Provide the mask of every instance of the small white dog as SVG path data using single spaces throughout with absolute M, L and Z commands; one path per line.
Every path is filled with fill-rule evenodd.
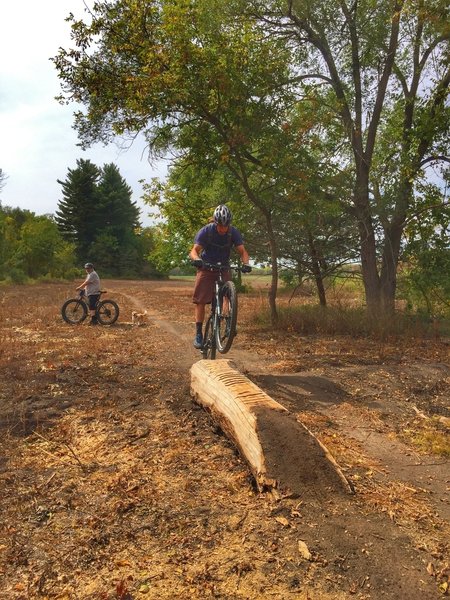
M 142 325 L 144 323 L 146 315 L 147 315 L 147 311 L 145 310 L 144 312 L 140 313 L 136 311 L 132 311 L 132 324 L 138 326 Z

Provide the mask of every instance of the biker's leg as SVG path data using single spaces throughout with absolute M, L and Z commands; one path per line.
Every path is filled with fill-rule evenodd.
M 205 304 L 195 304 L 195 320 L 196 324 L 198 323 L 203 324 L 205 313 Z
M 203 345 L 203 324 L 205 317 L 205 306 L 210 303 L 213 297 L 215 281 L 217 274 L 210 271 L 200 269 L 197 271 L 193 295 L 193 302 L 195 306 L 194 314 L 196 326 L 196 335 L 194 341 L 194 347 L 200 349 Z
M 97 325 L 98 321 L 96 315 L 96 308 L 99 297 L 98 295 L 90 295 L 89 297 L 88 295 L 89 307 L 89 313 L 91 318 L 90 325 Z
M 198 349 L 202 348 L 203 342 L 203 334 L 202 332 L 205 313 L 205 304 L 195 304 L 195 309 L 194 313 L 196 328 L 196 334 L 194 342 L 194 347 Z

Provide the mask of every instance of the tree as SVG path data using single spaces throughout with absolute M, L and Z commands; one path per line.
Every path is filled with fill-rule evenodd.
M 273 277 L 269 298 L 274 319 L 276 314 L 277 256 L 276 240 L 271 221 L 277 190 L 272 186 L 273 174 L 271 132 L 279 129 L 288 103 L 288 52 L 283 41 L 273 40 L 257 28 L 249 27 L 248 21 L 230 13 L 226 2 L 214 0 L 183 3 L 150 1 L 137 4 L 131 0 L 119 0 L 112 4 L 95 4 L 90 25 L 77 21 L 72 23 L 72 36 L 77 46 L 76 50 L 61 50 L 55 61 L 66 94 L 61 101 L 77 101 L 85 105 L 87 113 L 77 112 L 75 122 L 81 142 L 86 146 L 95 141 L 107 142 L 119 133 L 132 135 L 143 130 L 154 152 L 173 150 L 199 165 L 227 169 L 239 183 L 246 198 L 262 215 L 270 247 Z
M 0 167 L 0 194 L 6 184 L 7 175 L 4 172 Z M 0 205 L 1 207 L 1 203 L 0 201 Z
M 69 169 L 68 175 L 65 181 L 58 181 L 62 185 L 64 198 L 59 204 L 59 209 L 56 213 L 56 221 L 65 238 L 75 244 L 79 261 L 93 260 L 102 265 L 103 271 L 112 275 L 131 274 L 139 273 L 143 259 L 138 250 L 139 244 L 136 231 L 140 226 L 139 217 L 139 208 L 131 199 L 132 191 L 114 163 L 105 165 L 101 169 L 89 161 L 78 159 L 76 169 Z
M 62 187 L 63 198 L 58 204 L 55 220 L 63 236 L 70 242 L 75 243 L 79 261 L 86 261 L 89 257 L 90 247 L 98 234 L 101 223 L 98 212 L 99 199 L 98 190 L 98 183 L 101 173 L 100 169 L 89 160 L 80 159 L 76 161 L 77 166 L 74 170 L 69 168 L 67 177 L 65 181 L 57 180 Z
M 314 94 L 319 94 L 324 85 L 334 93 L 333 112 L 338 115 L 346 134 L 348 149 L 343 158 L 348 157 L 354 173 L 353 192 L 353 209 L 359 230 L 362 267 L 367 305 L 372 312 L 392 311 L 394 307 L 397 268 L 405 224 L 414 202 L 414 186 L 425 165 L 442 160 L 448 161 L 449 108 L 446 104 L 450 80 L 448 4 L 440 0 L 384 0 L 374 3 L 367 0 L 349 4 L 344 0 L 338 2 L 297 0 L 265 2 L 243 0 L 240 8 L 266 26 L 267 30 L 299 48 L 302 53 L 299 81 L 306 95 L 312 89 Z M 380 177 L 380 170 L 389 174 L 386 178 Z
M 47 215 L 37 216 L 32 212 L 16 208 L 0 208 L 0 278 L 9 277 L 17 282 L 25 281 L 27 277 L 37 278 L 48 275 L 59 277 L 64 277 L 72 273 L 75 259 L 73 245 L 63 239 L 53 218 Z
M 416 182 L 424 166 L 447 157 L 449 108 L 445 104 L 449 86 L 448 51 L 449 32 L 443 0 L 402 0 L 362 1 L 349 6 L 344 2 L 297 0 L 229 0 L 192 0 L 188 2 L 118 0 L 112 3 L 95 3 L 89 24 L 72 19 L 72 35 L 77 48 L 61 51 L 54 60 L 63 84 L 63 102 L 77 101 L 86 108 L 76 114 L 75 124 L 83 145 L 112 139 L 117 134 L 133 135 L 143 130 L 154 153 L 172 151 L 198 168 L 226 169 L 239 184 L 244 211 L 249 202 L 260 215 L 269 245 L 273 276 L 269 298 L 273 320 L 277 317 L 275 307 L 278 259 L 276 220 L 284 201 L 289 174 L 285 167 L 296 162 L 299 178 L 312 146 L 302 145 L 305 130 L 325 133 L 335 144 L 335 160 L 352 178 L 352 197 L 346 208 L 357 223 L 367 305 L 372 312 L 391 311 L 394 307 L 397 268 L 405 223 L 414 204 Z M 293 107 L 305 102 L 322 108 L 307 121 L 297 120 L 298 132 L 292 132 Z
M 43 275 L 52 274 L 57 267 L 58 259 L 67 243 L 63 240 L 56 224 L 51 218 L 45 216 L 37 217 L 33 216 L 33 218 L 28 219 L 21 229 L 21 238 L 17 253 L 20 257 L 26 273 L 29 278 L 36 278 Z
M 91 255 L 96 256 L 96 260 L 100 262 L 105 270 L 113 274 L 119 274 L 128 272 L 135 273 L 139 272 L 138 257 L 135 230 L 140 227 L 139 216 L 139 208 L 131 199 L 132 191 L 114 164 L 107 164 L 102 168 L 100 180 L 97 188 L 99 201 L 96 213 L 96 217 L 98 224 L 98 232 L 90 248 Z
M 450 204 L 442 200 L 444 191 L 434 184 L 429 183 L 420 187 L 416 200 L 417 211 L 409 220 L 405 228 L 406 242 L 402 255 L 402 265 L 400 283 L 401 290 L 410 307 L 420 309 L 425 308 L 428 315 L 434 317 L 442 315 L 450 316 Z M 447 181 L 450 173 L 447 170 Z

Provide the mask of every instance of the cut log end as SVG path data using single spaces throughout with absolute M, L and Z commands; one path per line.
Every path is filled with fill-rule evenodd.
M 258 487 L 261 491 L 278 489 L 282 493 L 303 496 L 322 497 L 330 492 L 334 494 L 341 492 L 352 493 L 353 489 L 336 462 L 328 451 L 309 430 L 281 405 L 274 400 L 246 377 L 237 371 L 228 360 L 203 360 L 194 364 L 191 369 L 191 393 L 196 402 L 207 408 L 212 416 L 229 438 L 233 440 L 250 467 Z

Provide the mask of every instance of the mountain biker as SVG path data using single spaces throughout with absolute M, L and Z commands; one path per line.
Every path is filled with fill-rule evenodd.
M 88 262 L 83 266 L 87 273 L 85 281 L 75 289 L 80 291 L 84 289 L 88 299 L 89 308 L 89 312 L 91 316 L 91 320 L 90 325 L 97 325 L 98 323 L 96 316 L 96 306 L 99 299 L 101 290 L 100 279 L 94 268 L 94 264 Z
M 218 279 L 219 273 L 204 266 L 204 262 L 229 266 L 231 248 L 234 246 L 239 254 L 243 264 L 242 272 L 250 272 L 249 256 L 244 246 L 241 234 L 235 227 L 231 226 L 232 214 L 226 205 L 222 204 L 214 208 L 213 221 L 199 230 L 195 237 L 193 246 L 189 254 L 193 265 L 197 267 L 193 296 L 193 301 L 195 308 L 196 335 L 194 341 L 194 348 L 201 349 L 203 344 L 203 323 L 205 315 L 205 304 L 211 304 L 213 298 L 215 281 Z M 230 269 L 223 273 L 223 278 L 226 282 L 231 279 Z

